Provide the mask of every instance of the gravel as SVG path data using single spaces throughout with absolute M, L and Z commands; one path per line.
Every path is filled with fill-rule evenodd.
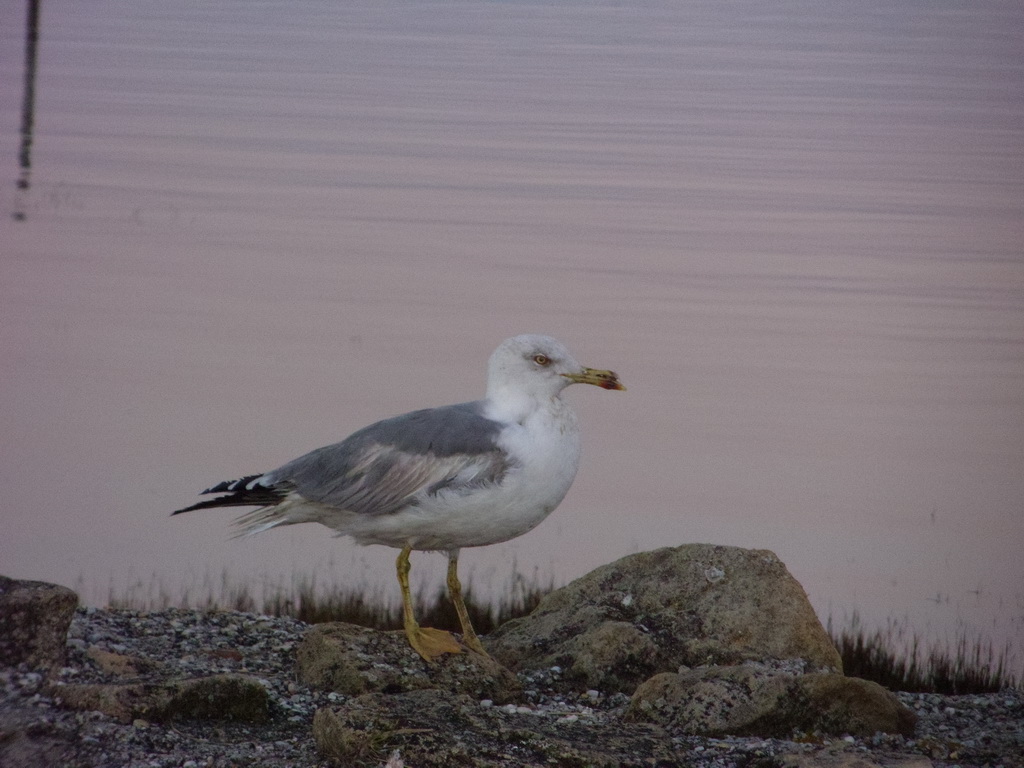
M 296 620 L 233 612 L 204 613 L 176 609 L 146 613 L 88 608 L 78 610 L 68 634 L 68 662 L 51 681 L 23 667 L 0 670 L 0 767 L 59 765 L 71 767 L 182 768 L 249 766 L 308 768 L 333 765 L 317 752 L 310 728 L 317 708 L 344 704 L 346 696 L 309 689 L 295 680 L 295 652 L 308 625 Z M 890 766 L 915 757 L 917 767 L 925 757 L 935 766 L 998 766 L 1024 768 L 1024 692 L 1016 689 L 992 694 L 957 696 L 899 693 L 899 698 L 920 716 L 915 738 L 878 734 L 870 738 L 821 739 L 809 734 L 798 741 L 752 738 L 703 738 L 673 734 L 658 735 L 679 766 L 781 766 L 788 756 L 844 755 Z M 269 721 L 260 724 L 180 719 L 167 724 L 138 720 L 126 724 L 99 712 L 62 709 L 59 694 L 61 684 L 120 682 L 94 662 L 95 649 L 148 660 L 136 673 L 143 682 L 174 677 L 199 677 L 224 673 L 246 674 L 259 680 L 270 696 Z M 552 689 L 562 671 L 555 668 L 519 675 L 526 693 L 521 704 L 499 706 L 485 700 L 468 704 L 507 722 L 509 729 L 554 729 L 584 741 L 622 732 L 626 696 L 589 690 L 575 694 L 558 694 Z M 387 748 L 368 765 L 403 766 L 401 750 L 387 754 Z M 522 765 L 521 759 L 509 754 L 507 763 L 490 755 L 491 765 Z M 472 744 L 472 734 L 459 734 L 459 742 Z M 637 754 L 636 764 L 652 764 Z

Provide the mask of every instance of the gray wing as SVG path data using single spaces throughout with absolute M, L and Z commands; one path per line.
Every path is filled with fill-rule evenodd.
M 260 477 L 253 485 L 293 489 L 306 499 L 359 514 L 384 515 L 417 503 L 418 498 L 445 490 L 459 492 L 499 481 L 512 464 L 510 457 L 495 443 L 502 426 L 482 415 L 480 402 L 417 411 L 382 421 L 358 431 L 342 442 L 313 451 Z

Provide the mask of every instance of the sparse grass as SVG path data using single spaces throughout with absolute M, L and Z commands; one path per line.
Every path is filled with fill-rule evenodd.
M 258 598 L 248 584 L 235 582 L 224 572 L 218 585 L 207 575 L 198 588 L 185 588 L 176 599 L 163 584 L 137 582 L 121 594 L 109 593 L 108 604 L 113 608 L 140 610 L 157 610 L 175 607 L 203 611 L 230 610 L 296 618 L 309 624 L 340 621 L 383 630 L 393 630 L 402 628 L 402 611 L 398 601 L 378 592 L 345 587 L 321 588 L 312 577 L 298 576 L 289 584 L 264 584 Z M 554 589 L 553 582 L 542 583 L 515 572 L 508 587 L 496 604 L 478 598 L 471 584 L 464 587 L 463 596 L 474 627 L 483 635 L 507 621 L 529 614 L 546 594 Z M 458 619 L 444 587 L 440 586 L 432 594 L 423 589 L 414 595 L 414 609 L 420 624 L 460 632 Z
M 341 621 L 379 629 L 391 630 L 402 628 L 401 606 L 378 596 L 369 596 L 362 592 L 337 591 L 322 595 L 311 580 L 301 579 L 294 591 L 274 591 L 263 603 L 260 613 L 278 616 L 292 616 L 310 624 L 333 621 Z M 511 590 L 496 605 L 476 599 L 472 586 L 464 588 L 463 596 L 474 627 L 482 634 L 487 634 L 505 621 L 530 614 L 542 597 L 553 589 L 553 585 L 541 586 L 529 582 L 518 572 L 513 578 Z M 415 610 L 418 621 L 423 625 L 460 632 L 459 620 L 443 586 L 431 594 L 421 590 L 415 597 Z
M 830 616 L 826 627 L 842 658 L 845 674 L 871 680 L 892 690 L 954 694 L 993 692 L 1023 685 L 1024 681 L 1014 671 L 1012 649 L 1008 646 L 997 653 L 991 643 L 962 634 L 952 643 L 926 643 L 903 623 L 890 620 L 885 630 L 867 630 L 856 611 L 842 629 L 836 629 Z M 308 623 L 339 621 L 392 631 L 402 627 L 401 608 L 397 601 L 379 593 L 353 588 L 321 589 L 311 577 L 296 577 L 291 585 L 264 583 L 259 600 L 247 584 L 234 582 L 224 573 L 218 586 L 207 575 L 199 589 L 184 589 L 175 599 L 163 585 L 137 583 L 120 595 L 110 594 L 110 607 L 140 610 L 155 610 L 176 607 L 205 611 L 235 610 L 277 616 L 290 616 Z M 555 585 L 528 578 L 517 572 L 497 605 L 477 598 L 471 585 L 464 589 L 464 598 L 475 628 L 484 636 L 508 620 L 529 614 Z M 432 593 L 421 591 L 415 596 L 415 612 L 421 624 L 457 632 L 460 628 L 456 614 L 442 586 Z
M 885 629 L 870 631 L 862 626 L 859 616 L 855 611 L 846 627 L 836 631 L 830 616 L 827 629 L 843 660 L 845 674 L 874 681 L 889 689 L 911 692 L 930 692 L 953 695 L 992 692 L 1019 686 L 1021 682 L 1011 668 L 1013 657 L 1011 648 L 1007 646 L 997 653 L 992 644 L 980 638 L 971 639 L 962 632 L 952 644 L 935 642 L 926 645 L 918 634 L 910 632 L 905 623 L 890 621 Z

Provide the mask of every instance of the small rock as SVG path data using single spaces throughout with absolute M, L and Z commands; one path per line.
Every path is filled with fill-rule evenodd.
M 878 731 L 912 735 L 916 719 L 912 712 L 878 684 L 834 674 L 795 675 L 760 663 L 726 667 L 711 666 L 696 668 L 684 674 L 664 673 L 654 676 L 637 688 L 626 715 L 629 719 L 659 723 L 686 733 L 707 736 L 748 735 L 783 737 L 795 731 L 817 731 L 834 735 L 852 734 L 869 736 Z
M 385 632 L 339 622 L 314 625 L 307 633 L 297 652 L 298 676 L 303 683 L 325 690 L 353 696 L 376 691 L 396 692 L 430 688 L 437 688 L 503 703 L 521 697 L 522 687 L 515 675 L 492 659 L 472 652 L 444 655 L 432 664 L 426 663 L 410 648 L 404 632 Z
M 64 665 L 66 639 L 78 600 L 77 594 L 66 587 L 35 581 L 19 581 L 0 575 L 0 667 L 14 667 L 25 662 L 30 668 L 48 671 L 58 669 Z
M 125 723 L 131 723 L 137 720 L 164 721 L 176 719 L 205 719 L 259 722 L 266 720 L 268 713 L 268 697 L 266 689 L 257 681 L 244 675 L 224 674 L 184 680 L 171 680 L 160 683 L 81 684 L 60 685 L 52 687 L 52 693 L 62 706 L 74 709 L 102 712 Z

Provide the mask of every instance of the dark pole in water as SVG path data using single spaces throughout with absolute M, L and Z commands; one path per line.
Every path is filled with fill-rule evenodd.
M 14 220 L 25 220 L 24 194 L 30 187 L 31 151 L 34 122 L 34 95 L 37 52 L 40 0 L 28 0 L 27 14 L 22 108 L 21 125 L 21 140 L 19 152 L 19 163 L 20 171 L 16 187 L 21 191 L 13 216 Z

